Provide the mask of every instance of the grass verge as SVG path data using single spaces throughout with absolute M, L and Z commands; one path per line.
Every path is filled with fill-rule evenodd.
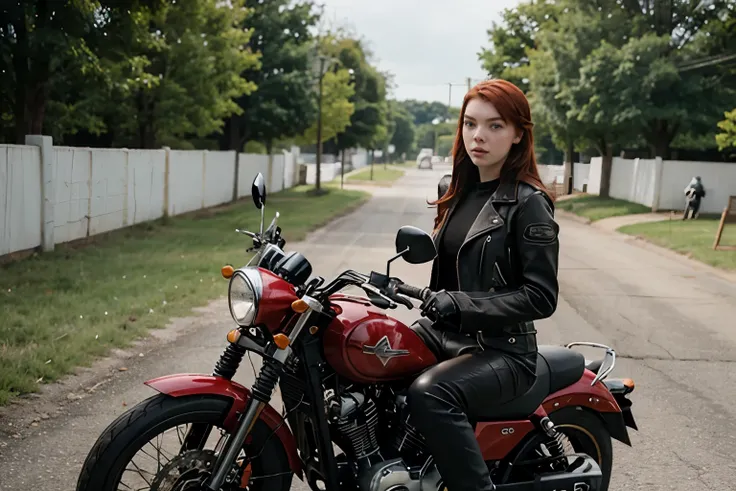
M 559 209 L 570 212 L 594 221 L 615 216 L 620 216 L 634 214 L 651 213 L 651 208 L 639 204 L 613 198 L 604 198 L 594 195 L 582 194 L 572 198 L 558 201 L 555 206 Z
M 720 217 L 701 217 L 696 220 L 667 220 L 659 222 L 646 223 L 624 226 L 617 230 L 630 235 L 637 236 L 656 244 L 678 252 L 710 265 L 728 270 L 736 270 L 736 251 L 722 250 L 713 250 L 712 248 L 719 223 Z M 736 246 L 736 225 L 725 224 L 720 244 L 726 246 Z
M 39 383 L 53 381 L 104 354 L 112 347 L 123 347 L 152 328 L 164 327 L 170 317 L 186 315 L 191 309 L 227 293 L 227 283 L 219 274 L 222 264 L 243 265 L 247 260 L 245 250 L 250 244 L 250 239 L 234 232 L 235 228 L 257 229 L 261 214 L 248 199 L 235 204 L 172 218 L 164 225 L 162 221 L 146 223 L 106 235 L 87 247 L 57 246 L 57 250 L 0 267 L 0 405 L 5 405 L 13 396 L 37 391 Z M 289 244 L 303 239 L 308 232 L 363 203 L 370 196 L 364 192 L 333 190 L 318 197 L 306 196 L 307 187 L 303 186 L 269 196 L 266 211 L 266 226 L 277 210 L 282 215 L 278 221 Z
M 373 172 L 373 178 L 371 181 L 371 171 L 370 166 L 355 173 L 347 177 L 347 180 L 353 182 L 373 182 L 383 184 L 389 184 L 393 182 L 404 175 L 404 170 L 389 167 L 385 168 L 380 164 L 378 165 L 374 165 Z

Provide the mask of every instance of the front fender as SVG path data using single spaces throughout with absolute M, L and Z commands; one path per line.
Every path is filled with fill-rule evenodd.
M 594 386 L 590 386 L 596 375 L 586 368 L 581 378 L 574 384 L 551 394 L 543 403 L 544 410 L 549 414 L 564 407 L 575 406 L 589 408 L 600 416 L 612 438 L 630 446 L 631 442 L 623 417 L 622 410 L 614 396 L 602 381 L 597 382 Z
M 232 400 L 230 410 L 224 422 L 224 428 L 229 431 L 234 431 L 238 420 L 238 415 L 242 413 L 251 397 L 251 393 L 249 389 L 235 382 L 220 377 L 200 374 L 176 374 L 161 377 L 146 381 L 144 384 L 161 393 L 174 397 L 179 397 L 202 394 L 222 396 Z M 298 477 L 302 478 L 302 463 L 297 451 L 297 446 L 293 435 L 281 416 L 272 406 L 267 404 L 259 416 L 267 426 L 273 430 L 285 449 L 291 469 Z

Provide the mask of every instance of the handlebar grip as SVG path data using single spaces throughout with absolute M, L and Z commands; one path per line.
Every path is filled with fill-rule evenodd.
M 397 286 L 397 292 L 405 295 L 422 301 L 430 294 L 430 290 L 427 288 L 421 288 L 415 287 L 402 283 Z

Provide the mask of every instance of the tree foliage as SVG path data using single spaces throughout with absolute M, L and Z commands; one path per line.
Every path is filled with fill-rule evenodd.
M 601 193 L 607 193 L 607 169 L 615 149 L 645 147 L 651 156 L 668 157 L 674 141 L 695 140 L 704 133 L 713 134 L 724 110 L 736 106 L 736 79 L 733 68 L 718 62 L 718 57 L 735 51 L 736 31 L 733 19 L 736 8 L 734 0 L 712 0 L 705 2 L 678 0 L 540 0 L 522 3 L 517 9 L 504 11 L 504 23 L 493 25 L 489 32 L 489 47 L 480 53 L 480 61 L 490 75 L 508 79 L 527 90 L 540 133 L 549 132 L 558 148 L 596 151 L 605 157 Z
M 725 119 L 719 122 L 718 126 L 721 131 L 716 137 L 719 150 L 727 150 L 736 151 L 736 108 L 725 113 Z
M 241 22 L 242 27 L 254 30 L 249 45 L 252 51 L 260 54 L 260 66 L 252 66 L 242 73 L 242 77 L 254 83 L 257 88 L 236 100 L 243 111 L 229 119 L 225 133 L 221 139 L 221 147 L 225 149 L 241 149 L 244 142 L 255 140 L 269 147 L 274 140 L 300 135 L 316 121 L 316 99 L 313 94 L 316 78 L 310 70 L 315 43 L 310 31 L 320 15 L 312 1 L 304 0 L 293 2 L 286 0 L 245 0 L 246 5 L 253 13 Z
M 165 0 L 31 0 L 1 5 L 0 40 L 0 141 L 23 142 L 27 133 L 51 134 L 59 144 L 102 147 L 115 146 L 154 148 L 166 145 L 176 148 L 245 148 L 271 152 L 275 143 L 289 144 L 297 139 L 306 144 L 316 144 L 318 78 L 314 69 L 318 54 L 326 52 L 341 63 L 330 67 L 323 81 L 323 140 L 340 139 L 348 146 L 385 147 L 399 129 L 397 143 L 412 138 L 400 115 L 390 116 L 386 85 L 390 75 L 378 72 L 362 40 L 340 31 L 327 46 L 319 46 L 312 31 L 323 14 L 312 0 L 190 0 L 173 2 Z

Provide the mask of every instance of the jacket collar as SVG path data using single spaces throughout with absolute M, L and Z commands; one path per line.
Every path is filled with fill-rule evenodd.
M 467 233 L 464 242 L 471 240 L 477 236 L 489 231 L 503 226 L 504 221 L 494 206 L 494 203 L 511 204 L 518 202 L 518 189 L 519 185 L 518 181 L 507 182 L 502 180 L 499 186 L 482 208 Z M 448 214 L 441 228 L 435 236 L 435 244 L 439 249 L 440 239 L 445 231 L 448 222 L 457 205 L 459 199 L 454 199 L 447 212 Z
M 495 203 L 516 203 L 518 200 L 518 193 L 519 181 L 514 181 L 510 182 L 506 181 L 501 181 L 497 189 L 491 197 L 491 201 Z

